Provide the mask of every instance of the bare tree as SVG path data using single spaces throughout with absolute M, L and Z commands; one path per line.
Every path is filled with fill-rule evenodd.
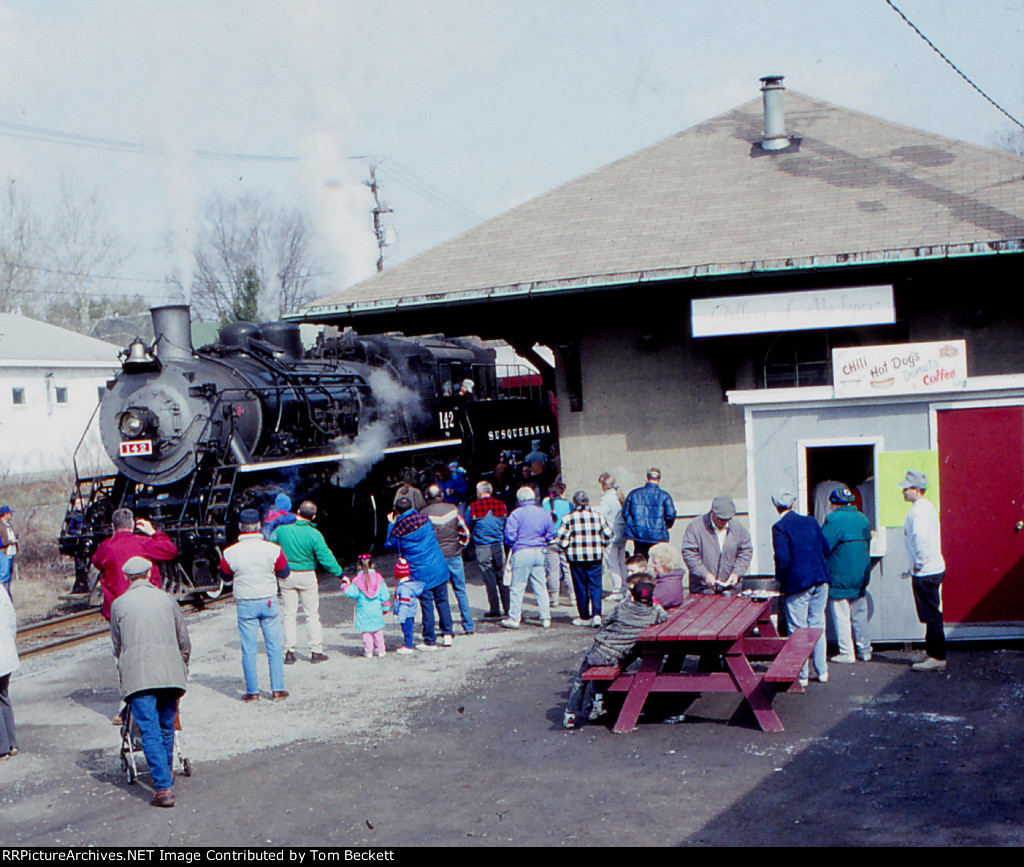
M 300 211 L 276 208 L 263 199 L 247 195 L 233 201 L 217 198 L 210 203 L 197 247 L 193 251 L 195 262 L 191 295 L 192 305 L 201 318 L 225 321 L 235 317 L 240 309 L 249 309 L 250 300 L 245 297 L 255 284 L 262 288 L 258 312 L 261 318 L 274 319 L 285 313 L 295 312 L 315 297 L 314 285 L 316 274 L 309 243 L 309 230 L 306 218 Z
M 7 194 L 0 204 L 0 312 L 11 312 L 31 303 L 30 293 L 35 281 L 34 252 L 38 238 L 38 227 L 32 215 L 29 202 L 17 192 L 14 182 L 9 180 Z
M 45 318 L 53 324 L 85 333 L 90 331 L 94 319 L 107 315 L 106 306 L 94 304 L 97 299 L 113 295 L 110 290 L 123 262 L 123 256 L 118 252 L 118 240 L 106 223 L 101 202 L 96 192 L 81 194 L 71 190 L 66 180 L 62 180 L 60 200 L 53 218 L 44 230 L 48 268 L 36 272 L 40 291 L 53 300 L 46 308 Z
M 993 147 L 1023 156 L 1024 156 L 1024 129 L 1018 128 L 1009 128 L 1001 131 L 993 137 Z

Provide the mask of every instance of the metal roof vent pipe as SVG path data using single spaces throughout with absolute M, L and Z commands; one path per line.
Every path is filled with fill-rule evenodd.
M 765 132 L 765 138 L 761 143 L 762 150 L 771 151 L 778 151 L 789 147 L 790 141 L 786 134 L 785 125 L 784 95 L 785 89 L 782 83 L 784 76 L 778 75 L 761 77 L 762 86 Z

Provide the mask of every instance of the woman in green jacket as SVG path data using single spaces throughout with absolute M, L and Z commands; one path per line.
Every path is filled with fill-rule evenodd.
M 829 498 L 835 509 L 826 518 L 822 530 L 830 549 L 827 561 L 831 578 L 829 593 L 829 605 L 840 653 L 829 661 L 837 663 L 854 663 L 858 657 L 867 662 L 871 657 L 868 599 L 866 593 L 871 567 L 870 549 L 871 531 L 867 518 L 853 506 L 855 497 L 848 487 L 841 485 L 833 490 Z

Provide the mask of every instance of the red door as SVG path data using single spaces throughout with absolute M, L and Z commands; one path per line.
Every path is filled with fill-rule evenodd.
M 941 527 L 946 576 L 943 588 L 944 619 L 948 623 L 1024 623 L 1024 408 L 1017 406 L 942 410 L 937 413 L 941 497 Z

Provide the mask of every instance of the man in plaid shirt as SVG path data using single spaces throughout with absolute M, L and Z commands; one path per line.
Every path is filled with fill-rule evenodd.
M 493 487 L 489 482 L 483 481 L 476 485 L 477 499 L 470 506 L 470 523 L 476 554 L 476 559 L 484 580 L 489 607 L 484 619 L 497 619 L 508 615 L 510 603 L 510 590 L 502 581 L 505 566 L 504 539 L 504 528 L 508 513 L 505 504 L 493 496 Z
M 590 509 L 589 496 L 583 491 L 577 491 L 573 496 L 574 511 L 562 519 L 556 538 L 557 543 L 565 549 L 573 582 L 579 617 L 573 620 L 573 625 L 601 627 L 602 566 L 604 549 L 612 541 L 612 531 L 604 517 Z

